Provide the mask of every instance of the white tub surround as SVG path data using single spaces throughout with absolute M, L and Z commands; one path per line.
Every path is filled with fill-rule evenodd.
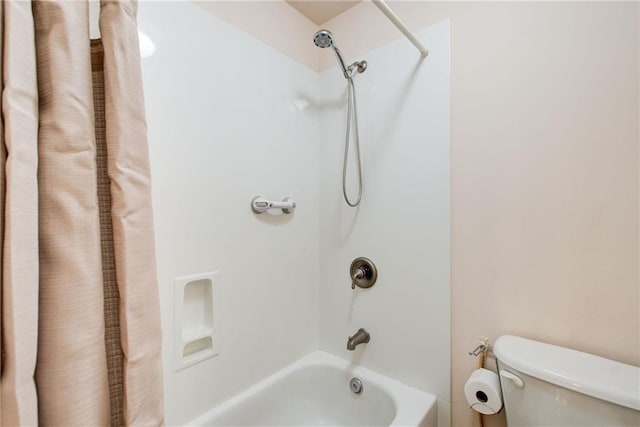
M 192 2 L 140 2 L 139 26 L 156 44 L 155 54 L 142 60 L 148 119 L 159 278 L 163 325 L 165 399 L 166 425 L 180 426 L 318 348 L 318 209 L 318 74 L 214 16 Z M 175 278 L 219 270 L 212 287 L 214 307 L 211 335 L 214 342 L 203 344 L 219 355 L 177 371 L 173 361 L 176 346 L 183 346 L 177 358 L 183 358 L 184 341 L 194 337 L 181 331 L 173 337 L 174 328 L 184 328 L 178 310 L 174 310 Z M 250 201 L 257 194 L 275 200 L 290 196 L 299 206 L 292 215 L 279 215 L 277 211 L 257 215 L 250 209 Z M 199 348 L 190 349 L 189 361 L 202 354 Z M 309 40 L 309 50 L 316 49 Z
M 346 100 L 346 82 L 337 66 L 323 72 L 320 79 L 320 348 L 434 395 L 445 401 L 449 401 L 450 237 L 450 134 L 450 23 L 442 22 L 415 33 L 430 51 L 429 57 L 421 59 L 412 45 L 401 39 L 373 51 L 345 59 L 348 64 L 355 59 L 368 61 L 367 71 L 355 77 L 359 119 L 363 173 L 362 203 L 358 209 L 349 208 L 344 202 L 341 187 L 345 134 Z M 351 288 L 350 265 L 357 257 L 367 257 L 376 264 L 378 275 L 375 286 L 369 289 Z M 366 328 L 372 341 L 350 353 L 345 346 L 347 338 L 360 328 Z M 347 184 L 349 194 L 357 194 L 357 176 L 353 152 L 351 151 Z
M 421 61 L 412 45 L 403 39 L 352 59 L 369 60 L 367 71 L 356 78 L 364 179 L 362 208 L 354 210 L 344 205 L 341 190 L 346 104 L 346 82 L 337 67 L 319 74 L 189 2 L 142 2 L 139 13 L 139 28 L 155 43 L 156 52 L 142 61 L 146 96 L 163 329 L 166 425 L 179 426 L 206 412 L 319 348 L 438 397 L 441 406 L 449 400 L 449 62 L 449 24 L 445 22 L 415 34 L 432 52 Z M 214 302 L 199 305 L 202 314 L 214 310 L 201 329 L 181 319 L 174 307 L 174 279 L 219 270 L 210 295 L 204 292 L 196 300 Z M 374 289 L 350 289 L 349 265 L 361 255 L 370 258 L 380 270 Z M 292 214 L 254 213 L 249 203 L 257 194 L 274 201 L 290 196 L 298 206 Z M 347 353 L 346 340 L 361 327 L 370 332 L 372 341 Z M 198 340 L 187 348 L 188 361 L 199 361 L 181 370 L 173 364 L 176 343 L 182 348 L 178 358 L 185 358 L 185 340 Z M 334 55 L 314 47 L 310 30 L 305 44 L 313 54 Z M 376 421 L 390 425 L 395 415 L 377 413 Z M 362 417 L 335 422 L 367 424 Z M 376 388 L 365 385 L 366 404 Z M 353 169 L 350 163 L 348 186 L 353 191 Z M 199 359 L 205 349 L 218 356 Z M 396 420 L 405 412 L 399 405 Z
M 322 425 L 345 426 L 359 425 L 374 426 L 412 426 L 437 427 L 436 397 L 413 388 L 324 352 L 317 350 L 191 422 L 188 426 L 307 426 Z M 349 383 L 354 376 L 362 380 L 363 390 L 359 396 L 350 390 Z

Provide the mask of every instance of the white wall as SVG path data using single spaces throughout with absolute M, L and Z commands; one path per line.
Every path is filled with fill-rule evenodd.
M 289 4 L 282 0 L 210 0 L 206 1 L 196 0 L 193 3 L 214 14 L 219 18 L 260 40 L 314 70 L 318 71 L 320 65 L 318 52 L 309 48 L 311 36 L 318 30 L 318 26 L 301 14 Z
M 191 419 L 318 347 L 318 111 L 318 74 L 188 2 L 140 2 L 139 26 L 158 46 L 154 56 L 142 60 L 148 120 L 164 340 L 166 424 L 177 425 Z M 214 293 L 219 356 L 176 373 L 172 369 L 173 278 L 220 269 L 220 281 Z M 299 203 L 294 215 L 283 217 L 256 216 L 250 212 L 249 202 L 256 193 L 275 198 L 290 196 Z
M 364 192 L 361 207 L 357 209 L 347 207 L 342 197 L 341 183 L 346 111 L 346 82 L 336 65 L 321 74 L 320 205 L 320 347 L 324 349 L 449 401 L 450 237 L 450 121 L 450 30 L 448 22 L 441 22 L 416 34 L 432 52 L 422 62 L 416 49 L 404 39 L 349 59 L 347 63 L 363 59 L 368 61 L 367 71 L 356 78 L 364 172 Z M 373 288 L 351 290 L 348 266 L 358 256 L 368 256 L 379 269 L 379 279 Z M 351 352 L 346 350 L 347 337 L 362 326 L 371 333 L 371 342 Z M 356 195 L 355 163 L 351 162 L 350 188 L 352 199 Z M 328 50 L 322 54 L 332 56 Z

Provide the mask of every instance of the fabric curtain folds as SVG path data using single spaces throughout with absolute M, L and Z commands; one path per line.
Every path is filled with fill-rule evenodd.
M 0 426 L 52 425 L 57 426 L 156 426 L 163 425 L 161 336 L 150 189 L 150 180 L 136 19 L 136 2 L 102 0 L 100 16 L 101 40 L 89 41 L 89 4 L 85 1 L 6 1 L 1 4 L 0 58 L 2 90 L 0 144 L 1 323 Z

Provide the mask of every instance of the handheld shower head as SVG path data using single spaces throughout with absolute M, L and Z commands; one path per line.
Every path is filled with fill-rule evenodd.
M 356 72 L 361 73 L 365 71 L 368 63 L 364 61 L 355 62 L 348 67 L 346 67 L 341 54 L 334 41 L 332 33 L 326 29 L 322 29 L 314 34 L 314 43 L 317 47 L 322 48 L 331 47 L 334 51 L 337 60 L 347 82 L 348 101 L 347 106 L 347 130 L 346 134 L 342 181 L 343 195 L 348 206 L 352 207 L 356 207 L 360 205 L 362 194 L 362 167 L 360 155 L 360 150 L 356 104 L 356 99 L 355 86 L 352 77 Z M 356 201 L 352 202 L 347 195 L 346 182 L 350 135 L 352 131 L 352 113 L 355 132 L 355 152 L 358 169 L 358 196 Z M 351 343 L 347 345 L 350 347 Z M 347 349 L 352 350 L 352 348 Z
M 321 30 L 314 34 L 314 42 L 317 47 L 322 48 L 333 47 L 333 37 L 331 32 L 327 30 Z
M 331 47 L 334 51 L 339 64 L 343 72 L 345 78 L 350 78 L 350 73 L 349 73 L 339 50 L 334 42 L 332 33 L 329 30 L 323 29 L 315 33 L 314 38 L 314 42 L 316 46 L 320 48 L 324 48 Z

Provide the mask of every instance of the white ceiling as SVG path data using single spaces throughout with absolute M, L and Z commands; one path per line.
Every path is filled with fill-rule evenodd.
M 317 25 L 321 25 L 359 3 L 361 0 L 350 1 L 320 0 L 286 0 L 286 2 L 307 18 Z

